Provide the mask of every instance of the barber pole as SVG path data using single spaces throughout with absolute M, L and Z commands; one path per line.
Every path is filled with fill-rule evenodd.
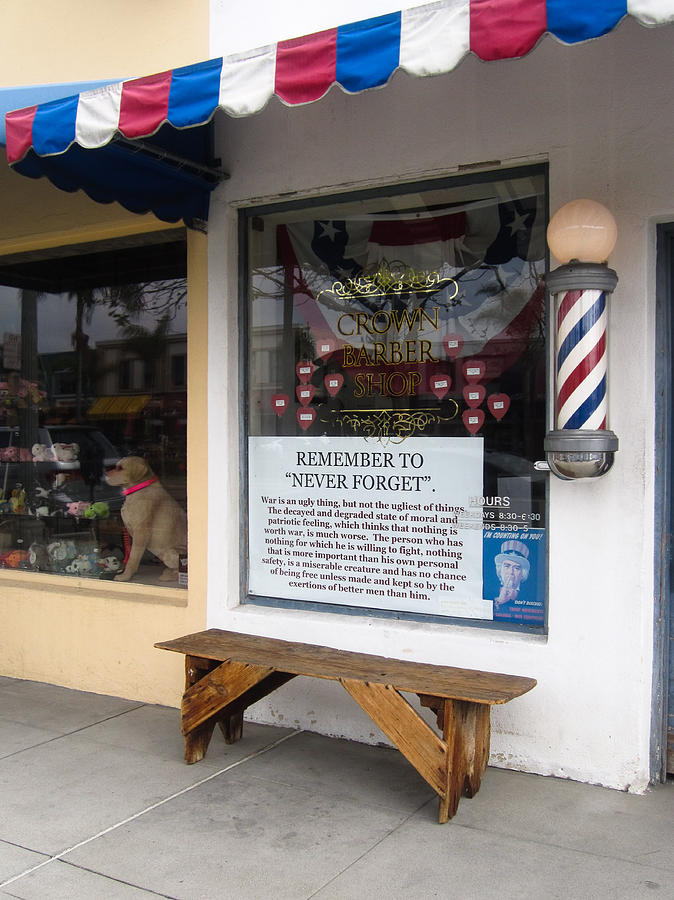
M 557 326 L 556 349 L 556 429 L 605 429 L 607 414 L 607 354 L 606 350 L 607 310 L 606 293 L 598 290 L 570 290 L 556 294 L 555 303 Z
M 555 430 L 548 433 L 545 443 L 548 461 L 553 472 L 562 478 L 591 477 L 602 474 L 610 468 L 619 441 L 607 425 L 607 358 L 608 298 L 617 284 L 617 274 L 603 264 L 572 261 L 548 275 L 548 286 L 554 305 L 556 331 L 555 342 Z

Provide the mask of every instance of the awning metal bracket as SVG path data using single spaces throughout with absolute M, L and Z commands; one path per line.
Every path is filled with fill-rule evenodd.
M 136 141 L 118 135 L 114 138 L 113 142 L 127 147 L 135 152 L 144 153 L 160 160 L 165 161 L 179 168 L 190 170 L 211 180 L 220 182 L 230 178 L 230 174 L 219 168 L 208 166 L 170 152 L 163 148 L 145 141 Z

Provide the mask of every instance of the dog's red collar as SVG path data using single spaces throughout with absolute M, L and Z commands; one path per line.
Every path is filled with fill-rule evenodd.
M 123 490 L 123 495 L 128 495 L 140 490 L 158 481 L 158 477 L 154 477 L 150 479 L 130 487 Z

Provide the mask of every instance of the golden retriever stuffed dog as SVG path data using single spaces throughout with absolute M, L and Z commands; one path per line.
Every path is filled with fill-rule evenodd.
M 164 563 L 166 568 L 160 576 L 161 580 L 177 579 L 179 554 L 184 553 L 187 545 L 187 529 L 185 512 L 163 487 L 146 461 L 142 457 L 130 456 L 121 459 L 115 467 L 107 469 L 105 476 L 108 484 L 122 487 L 125 498 L 121 511 L 122 520 L 131 538 L 132 542 L 127 562 L 123 572 L 115 576 L 116 581 L 130 581 L 136 573 L 146 549 Z

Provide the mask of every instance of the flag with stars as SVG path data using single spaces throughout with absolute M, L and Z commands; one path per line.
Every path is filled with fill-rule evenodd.
M 431 298 L 390 300 L 394 307 L 401 303 L 431 303 L 440 307 L 440 333 L 460 335 L 464 343 L 460 356 L 484 355 L 493 376 L 515 361 L 542 320 L 544 293 L 540 280 L 545 258 L 545 229 L 544 198 L 533 191 L 529 197 L 481 199 L 469 204 L 425 212 L 358 215 L 345 219 L 318 219 L 295 222 L 277 227 L 278 255 L 285 269 L 286 283 L 293 285 L 296 313 L 317 340 L 332 339 L 338 347 L 343 343 L 337 324 L 343 305 L 334 301 L 334 284 L 375 272 L 382 264 L 456 279 L 459 294 L 448 303 L 441 292 Z M 362 308 L 373 311 L 372 304 Z M 366 335 L 354 340 L 368 340 Z
M 449 267 L 461 269 L 482 264 L 496 266 L 518 258 L 522 260 L 543 259 L 545 254 L 544 239 L 545 220 L 541 195 L 534 195 L 506 201 L 483 200 L 446 211 L 395 215 L 391 213 L 331 220 L 323 219 L 298 222 L 287 226 L 295 263 L 342 280 L 375 270 L 384 260 L 390 264 L 398 262 L 417 271 L 438 271 Z

